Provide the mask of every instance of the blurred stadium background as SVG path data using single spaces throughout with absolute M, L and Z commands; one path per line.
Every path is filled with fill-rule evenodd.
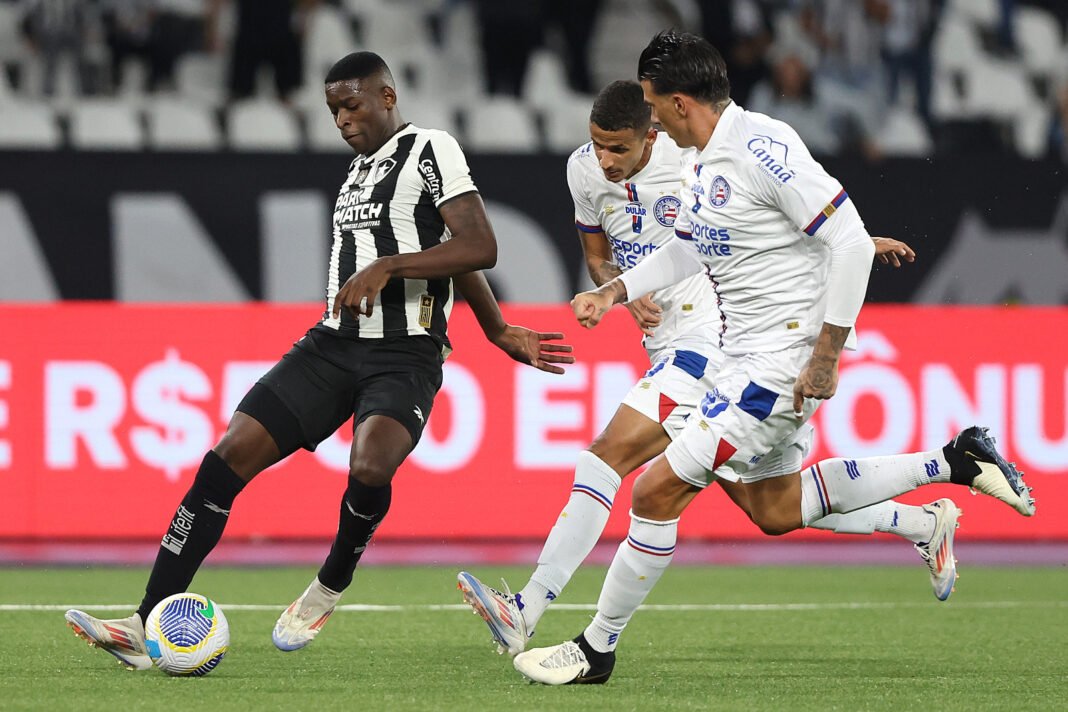
M 633 76 L 639 51 L 656 30 L 674 25 L 705 34 L 724 52 L 738 103 L 789 121 L 855 199 L 872 233 L 906 239 L 919 253 L 915 265 L 874 271 L 858 350 L 843 367 L 840 394 L 820 410 L 818 455 L 862 456 L 934 447 L 972 421 L 987 423 L 1035 486 L 1040 508 L 1034 521 L 949 488 L 920 492 L 913 502 L 953 494 L 968 515 L 959 534 L 992 563 L 1064 563 L 1068 539 L 1068 306 L 1068 42 L 1068 4 L 1057 0 L 525 0 L 0 0 L 0 557 L 0 562 L 150 561 L 165 523 L 246 389 L 321 312 L 331 206 L 350 154 L 324 106 L 321 76 L 335 59 L 359 48 L 380 52 L 394 70 L 404 118 L 451 132 L 463 143 L 501 242 L 500 262 L 489 276 L 512 321 L 568 333 L 580 360 L 564 377 L 548 377 L 506 361 L 483 342 L 470 313 L 458 306 L 451 331 L 456 345 L 426 438 L 397 479 L 393 508 L 367 561 L 531 561 L 564 500 L 575 456 L 594 436 L 643 367 L 634 327 L 619 313 L 593 334 L 580 333 L 564 303 L 587 284 L 564 175 L 565 156 L 586 140 L 591 94 L 611 80 Z M 347 457 L 346 433 L 265 473 L 240 499 L 214 562 L 316 562 L 333 533 Z M 842 539 L 805 531 L 771 543 L 714 492 L 684 522 L 679 560 L 748 562 L 842 560 Z M 856 561 L 914 561 L 910 546 L 881 547 L 875 538 L 854 538 Z M 619 508 L 605 541 L 624 533 L 626 508 Z

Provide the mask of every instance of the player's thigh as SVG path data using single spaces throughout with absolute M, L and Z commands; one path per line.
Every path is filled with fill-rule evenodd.
M 247 482 L 260 472 L 281 459 L 280 451 L 273 437 L 258 420 L 243 412 L 237 411 L 233 415 L 224 434 L 213 450 L 237 475 Z
M 593 442 L 588 449 L 621 476 L 625 476 L 638 467 L 660 454 L 670 444 L 670 439 L 661 424 L 623 403 L 618 409 L 609 423 Z
M 441 351 L 429 337 L 412 337 L 384 343 L 368 355 L 366 366 L 368 373 L 361 381 L 356 396 L 354 410 L 354 442 L 349 467 L 354 475 L 361 469 L 371 479 L 385 478 L 384 468 L 395 470 L 419 440 L 431 412 L 435 396 L 442 383 Z M 390 442 L 380 442 L 369 436 L 368 431 Z M 392 423 L 388 427 L 381 424 L 383 418 Z
M 334 337 L 319 334 L 312 330 L 293 346 L 274 367 L 264 374 L 239 404 L 237 410 L 250 416 L 261 424 L 276 442 L 282 459 L 301 447 L 310 451 L 340 427 L 353 413 L 354 390 L 359 378 L 358 370 L 337 365 L 348 363 L 359 363 L 361 345 Z

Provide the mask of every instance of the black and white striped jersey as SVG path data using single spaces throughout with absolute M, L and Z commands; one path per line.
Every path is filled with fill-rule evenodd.
M 369 338 L 410 335 L 429 335 L 447 346 L 446 328 L 453 301 L 452 279 L 391 279 L 375 299 L 372 316 L 355 318 L 344 308 L 338 320 L 331 313 L 336 294 L 349 277 L 381 256 L 419 252 L 446 241 L 451 236 L 438 210 L 444 202 L 476 190 L 463 152 L 455 139 L 444 131 L 420 128 L 408 124 L 371 155 L 360 155 L 351 163 L 347 179 L 339 191 L 333 215 L 333 237 L 326 293 L 326 309 L 321 324 L 346 336 Z

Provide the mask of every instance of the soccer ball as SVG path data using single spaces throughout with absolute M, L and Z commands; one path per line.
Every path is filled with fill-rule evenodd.
M 162 671 L 173 676 L 203 676 L 215 668 L 226 654 L 229 644 L 229 629 L 227 620 L 221 609 L 214 602 L 196 593 L 180 593 L 163 599 L 151 611 L 145 622 L 146 646 L 150 657 Z

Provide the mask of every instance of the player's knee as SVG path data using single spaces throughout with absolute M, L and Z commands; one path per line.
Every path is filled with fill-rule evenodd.
M 796 524 L 788 519 L 775 514 L 761 513 L 754 513 L 749 515 L 751 519 L 765 535 L 776 536 L 780 536 L 796 529 Z
M 354 478 L 363 484 L 370 487 L 382 487 L 390 484 L 396 469 L 391 465 L 372 458 L 359 458 L 350 462 L 349 476 Z

